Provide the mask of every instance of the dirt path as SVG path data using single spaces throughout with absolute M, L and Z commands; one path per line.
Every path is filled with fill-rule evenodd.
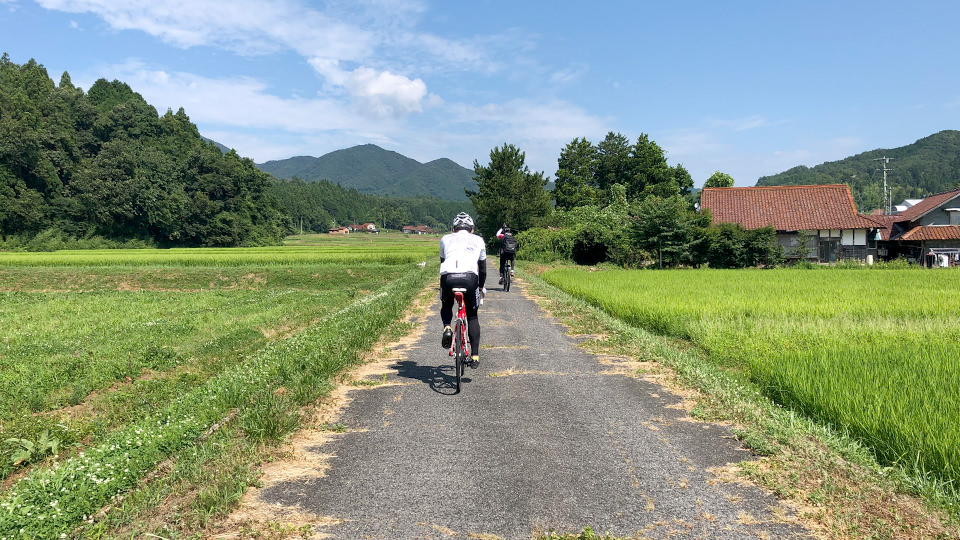
M 341 431 L 304 430 L 294 442 L 297 449 L 288 462 L 267 467 L 263 488 L 250 493 L 234 521 L 278 519 L 307 524 L 317 536 L 341 539 L 527 539 L 546 531 L 577 532 L 586 526 L 621 537 L 658 538 L 776 539 L 813 537 L 793 520 L 790 511 L 775 498 L 754 487 L 720 481 L 713 471 L 750 457 L 723 426 L 693 421 L 678 405 L 680 399 L 658 385 L 624 375 L 582 350 L 524 292 L 520 281 L 506 294 L 493 283 L 479 317 L 483 331 L 480 369 L 468 370 L 462 393 L 453 395 L 451 360 L 439 346 L 441 327 L 435 301 L 417 322 L 420 330 L 409 343 L 397 347 L 399 355 L 368 366 L 364 377 L 376 386 L 355 386 L 334 398 L 343 405 L 337 414 L 322 421 L 335 423 Z

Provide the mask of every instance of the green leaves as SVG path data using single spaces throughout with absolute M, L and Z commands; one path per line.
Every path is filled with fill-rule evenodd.
M 474 161 L 475 178 L 478 185 L 477 191 L 466 192 L 477 211 L 475 218 L 477 225 L 476 231 L 490 243 L 494 240 L 496 231 L 505 223 L 516 231 L 522 231 L 532 226 L 538 218 L 545 216 L 551 211 L 550 193 L 544 189 L 547 181 L 542 172 L 532 173 L 525 163 L 525 153 L 512 145 L 506 144 L 502 147 L 494 148 L 490 153 L 490 163 L 485 167 Z
M 0 240 L 11 234 L 23 237 L 23 244 L 51 225 L 70 236 L 98 235 L 113 240 L 147 240 L 162 246 L 229 246 L 278 244 L 287 231 L 288 218 L 267 193 L 272 180 L 249 160 L 241 158 L 234 152 L 223 153 L 200 136 L 183 110 L 159 117 L 155 109 L 123 82 L 98 80 L 85 95 L 64 72 L 58 89 L 44 69 L 32 60 L 21 67 L 4 56 L 0 67 Z
M 57 454 L 59 450 L 60 441 L 56 438 L 52 436 L 49 430 L 44 430 L 39 436 L 36 441 L 22 438 L 9 438 L 5 440 L 5 443 L 13 447 L 10 454 L 10 458 L 12 465 L 17 466 L 23 464 L 36 462 L 48 456 Z

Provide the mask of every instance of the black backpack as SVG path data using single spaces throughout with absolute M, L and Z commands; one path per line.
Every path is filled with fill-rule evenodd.
M 509 233 L 505 233 L 501 240 L 501 244 L 503 253 L 510 254 L 515 254 L 517 249 L 517 240 L 513 235 Z

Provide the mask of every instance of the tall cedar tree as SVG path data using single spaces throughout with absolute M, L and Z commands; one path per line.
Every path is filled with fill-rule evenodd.
M 477 191 L 466 191 L 477 212 L 475 219 L 477 225 L 476 230 L 492 248 L 495 240 L 495 233 L 502 224 L 506 224 L 516 231 L 522 231 L 532 226 L 535 220 L 548 214 L 551 210 L 551 201 L 550 192 L 544 190 L 547 180 L 543 172 L 532 173 L 525 163 L 525 153 L 514 146 L 505 143 L 502 147 L 494 148 L 490 153 L 490 163 L 486 166 L 481 166 L 475 159 L 474 166 L 475 175 L 474 179 L 478 185 Z
M 595 145 L 584 139 L 575 139 L 562 150 L 558 163 L 557 179 L 553 192 L 559 211 L 587 205 L 604 206 L 609 199 L 611 186 L 620 185 L 625 186 L 629 202 L 638 202 L 650 197 L 668 198 L 674 195 L 690 196 L 693 181 L 688 171 L 681 165 L 670 167 L 667 163 L 664 151 L 646 134 L 642 134 L 632 146 L 627 137 L 619 133 L 609 132 L 603 140 Z

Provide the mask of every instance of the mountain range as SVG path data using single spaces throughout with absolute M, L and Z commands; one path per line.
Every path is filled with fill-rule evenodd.
M 960 187 L 960 130 L 945 130 L 921 139 L 912 144 L 897 148 L 871 150 L 838 161 L 828 162 L 812 167 L 798 166 L 778 174 L 759 178 L 756 186 L 845 184 L 849 185 L 856 204 L 860 212 L 884 207 L 884 168 L 887 172 L 888 197 L 894 205 L 905 199 L 921 198 Z
M 474 172 L 446 158 L 437 159 L 424 164 L 393 151 L 389 151 L 370 143 L 331 152 L 320 157 L 302 156 L 270 161 L 256 165 L 259 169 L 281 180 L 295 177 L 308 181 L 327 180 L 347 188 L 353 188 L 362 193 L 393 197 L 428 196 L 450 201 L 467 201 L 465 189 L 475 190 L 477 186 L 473 178 Z

